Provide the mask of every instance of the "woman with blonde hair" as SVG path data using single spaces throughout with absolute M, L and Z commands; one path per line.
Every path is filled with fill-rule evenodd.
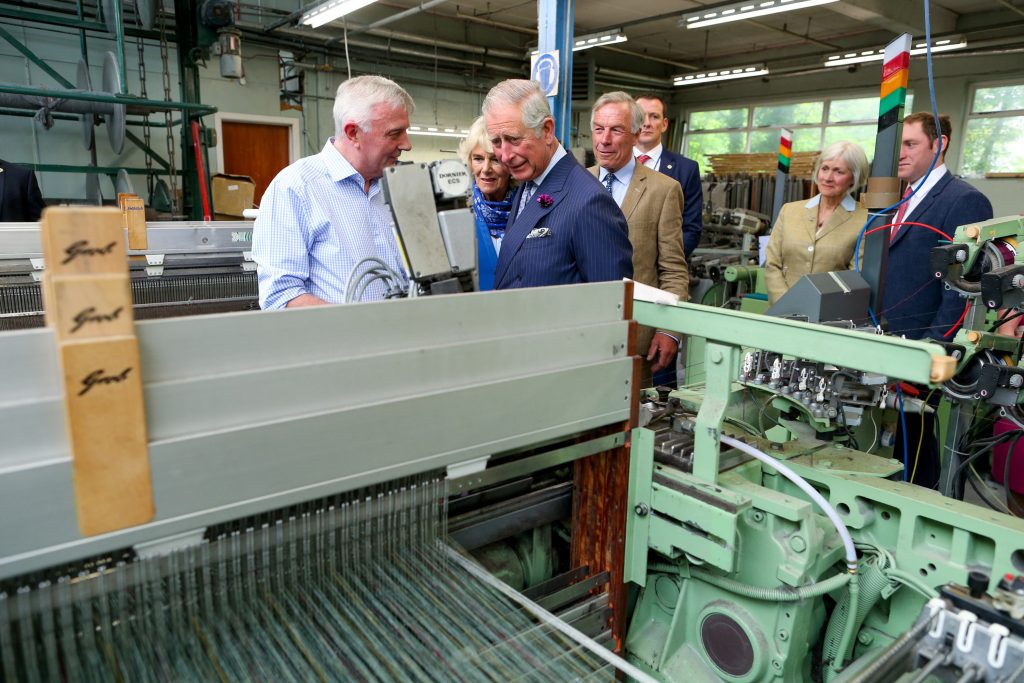
M 472 206 L 476 227 L 478 262 L 478 286 L 481 291 L 494 289 L 494 274 L 498 253 L 509 218 L 513 194 L 510 172 L 497 158 L 489 139 L 484 118 L 480 117 L 472 125 L 468 135 L 461 143 L 459 149 L 460 157 L 469 169 L 474 181 L 472 192 Z
M 820 192 L 810 200 L 787 203 L 782 208 L 770 236 L 766 252 L 765 274 L 769 303 L 773 304 L 805 274 L 855 269 L 854 250 L 858 235 L 867 220 L 867 209 L 857 203 L 852 195 L 866 184 L 869 171 L 866 155 L 858 144 L 840 140 L 824 150 L 816 163 L 813 176 Z

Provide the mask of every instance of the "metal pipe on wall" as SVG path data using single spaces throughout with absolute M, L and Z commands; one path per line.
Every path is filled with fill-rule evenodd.
M 358 40 L 349 40 L 349 46 L 399 55 L 488 69 L 520 76 L 524 75 L 525 65 L 521 68 L 515 68 L 483 61 L 443 55 L 412 49 Z M 301 42 L 303 47 L 310 48 L 304 41 L 312 38 L 320 38 L 311 32 L 294 29 L 282 29 L 267 35 L 260 26 L 243 22 L 236 25 L 247 35 L 247 39 L 269 45 L 280 45 L 282 34 Z M 316 48 L 334 52 L 321 37 Z

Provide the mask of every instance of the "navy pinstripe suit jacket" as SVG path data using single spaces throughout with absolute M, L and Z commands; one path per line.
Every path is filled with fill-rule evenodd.
M 632 276 L 632 248 L 628 238 L 628 227 L 623 214 L 602 184 L 567 154 L 554 166 L 520 214 L 512 216 L 502 242 L 494 277 L 495 289 L 504 289 L 615 280 Z M 525 183 L 518 188 L 513 201 L 514 212 L 518 207 Z M 538 201 L 541 195 L 548 195 L 553 200 L 550 206 L 544 208 Z

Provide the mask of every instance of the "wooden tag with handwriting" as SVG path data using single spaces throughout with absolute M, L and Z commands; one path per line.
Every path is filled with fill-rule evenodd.
M 59 345 L 65 389 L 66 422 L 73 452 L 73 478 L 79 527 L 83 535 L 94 535 L 144 523 L 152 519 L 154 513 L 139 359 L 137 339 L 133 336 L 107 338 L 100 341 L 66 342 Z
M 105 337 L 134 335 L 133 316 L 131 304 L 131 293 L 128 275 L 123 274 L 112 275 L 82 276 L 64 276 L 51 279 L 47 288 L 47 307 L 51 320 L 47 323 L 55 329 L 59 342 Z
M 138 342 L 134 334 L 130 280 L 127 268 L 123 214 L 115 208 L 55 207 L 45 210 L 40 224 L 45 264 L 43 283 L 47 323 L 55 332 L 64 385 L 65 414 L 72 456 L 73 482 L 79 528 L 84 535 L 96 535 L 151 521 L 154 510 Z
M 41 238 L 44 254 L 44 276 L 85 275 L 111 273 L 126 273 L 127 263 L 123 232 L 123 220 L 120 211 L 112 207 L 52 207 L 47 210 L 45 223 L 41 222 Z

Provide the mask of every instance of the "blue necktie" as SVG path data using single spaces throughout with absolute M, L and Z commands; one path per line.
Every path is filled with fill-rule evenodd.
M 605 178 L 605 185 L 608 192 L 612 195 L 612 188 L 613 184 L 616 179 L 614 173 L 608 172 Z

